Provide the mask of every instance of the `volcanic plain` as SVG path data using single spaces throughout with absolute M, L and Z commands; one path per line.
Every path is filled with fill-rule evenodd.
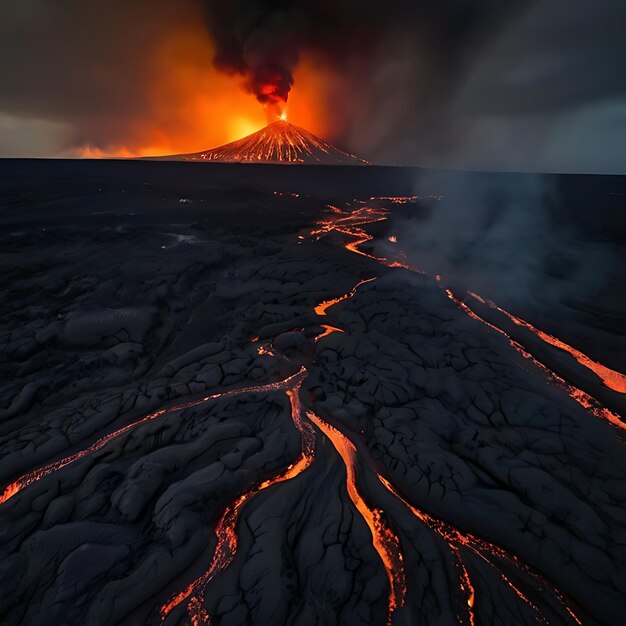
M 22 161 L 0 161 L 1 316 L 0 477 L 0 620 L 1 624 L 429 625 L 621 624 L 626 614 L 626 291 L 624 286 L 626 183 L 623 178 L 450 173 L 375 166 L 238 165 L 126 161 Z

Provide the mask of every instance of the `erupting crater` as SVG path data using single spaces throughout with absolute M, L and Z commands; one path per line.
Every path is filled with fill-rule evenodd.
M 179 159 L 187 161 L 244 162 L 256 162 L 342 165 L 367 165 L 367 162 L 355 156 L 340 150 L 302 128 L 280 119 L 260 130 L 241 139 L 210 150 L 184 155 L 177 155 Z

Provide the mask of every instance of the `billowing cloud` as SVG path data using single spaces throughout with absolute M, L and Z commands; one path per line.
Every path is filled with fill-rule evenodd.
M 266 120 L 262 106 L 289 101 L 290 119 L 372 161 L 437 166 L 573 171 L 626 171 L 625 157 L 615 148 L 626 141 L 623 111 L 626 106 L 626 91 L 622 68 L 626 47 L 619 26 L 626 18 L 626 6 L 618 0 L 604 0 L 602 8 L 586 0 L 573 8 L 564 0 L 542 3 L 529 0 L 400 0 L 394 3 L 320 0 L 183 0 L 179 1 L 67 0 L 63 3 L 23 0 L 0 5 L 0 114 L 12 120 L 23 120 L 25 141 L 31 146 L 33 124 L 53 124 L 33 152 L 59 153 L 87 145 L 95 153 L 139 154 L 188 151 L 210 147 L 260 127 Z M 6 155 L 19 139 L 19 129 L 13 129 L 11 143 L 0 144 Z

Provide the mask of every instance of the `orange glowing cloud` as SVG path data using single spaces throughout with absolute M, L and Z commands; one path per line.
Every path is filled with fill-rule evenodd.
M 123 128 L 116 127 L 115 137 L 124 136 L 123 142 L 114 140 L 100 145 L 85 144 L 76 150 L 77 155 L 89 158 L 153 156 L 198 151 L 232 141 L 261 128 L 266 124 L 265 113 L 257 101 L 243 90 L 237 78 L 220 73 L 213 67 L 212 60 L 214 52 L 205 30 L 200 25 L 196 28 L 190 27 L 173 34 L 155 46 L 141 80 L 146 82 L 147 102 L 146 111 L 120 122 Z
M 140 80 L 145 82 L 146 102 L 145 110 L 127 119 L 112 122 L 115 131 L 105 140 L 84 143 L 72 153 L 85 158 L 120 157 L 137 157 L 196 152 L 231 142 L 260 129 L 267 124 L 266 110 L 245 87 L 242 78 L 220 72 L 213 65 L 214 47 L 202 25 L 186 24 L 177 31 L 169 33 L 150 51 Z M 310 59 L 304 58 L 296 69 L 294 86 L 281 119 L 285 119 L 322 137 L 327 136 L 333 129 L 326 113 L 328 98 L 328 86 L 323 69 Z
M 304 54 L 294 71 L 294 83 L 286 108 L 286 112 L 288 121 L 304 128 L 310 132 L 324 139 L 331 140 L 337 121 L 329 103 L 332 101 L 330 90 L 332 86 L 327 69 L 312 57 Z

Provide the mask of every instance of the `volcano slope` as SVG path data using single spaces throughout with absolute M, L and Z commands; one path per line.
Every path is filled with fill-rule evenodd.
M 120 162 L 19 162 L 2 163 L 2 392 L 0 441 L 0 621 L 4 624 L 511 624 L 618 624 L 626 611 L 626 472 L 623 373 L 623 224 L 617 221 L 624 183 L 621 179 L 567 178 L 558 180 L 563 209 L 581 240 L 611 251 L 612 264 L 603 267 L 602 298 L 516 300 L 471 268 L 476 289 L 424 265 L 414 240 L 446 205 L 446 184 L 433 183 L 432 197 L 413 197 L 417 171 L 379 168 L 323 168 Z M 594 214 L 592 229 L 582 208 L 593 201 L 606 212 Z M 542 279 L 554 297 L 554 267 Z
M 190 154 L 156 157 L 157 160 L 171 160 L 221 162 L 268 162 L 286 164 L 304 164 L 347 165 L 368 165 L 366 161 L 345 152 L 335 147 L 304 129 L 284 121 L 275 121 L 262 129 L 243 138 L 216 148 Z

